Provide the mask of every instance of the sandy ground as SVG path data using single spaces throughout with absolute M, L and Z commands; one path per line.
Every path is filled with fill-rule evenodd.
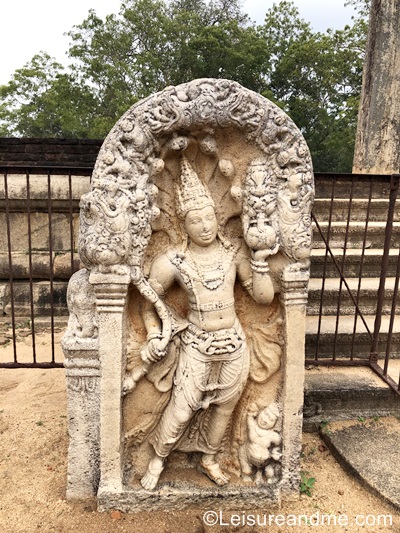
M 304 434 L 302 468 L 307 478 L 315 478 L 315 483 L 310 496 L 304 495 L 297 501 L 283 503 L 280 509 L 272 508 L 267 505 L 262 509 L 219 514 L 218 503 L 211 509 L 195 509 L 186 511 L 127 514 L 116 512 L 98 513 L 94 502 L 72 503 L 65 500 L 68 437 L 66 421 L 66 390 L 63 369 L 42 370 L 38 369 L 0 369 L 0 531 L 7 533 L 22 533 L 35 531 L 65 533 L 75 531 L 82 533 L 113 532 L 209 533 L 235 532 L 293 532 L 309 530 L 323 532 L 374 532 L 387 531 L 400 532 L 400 514 L 393 508 L 371 494 L 339 466 L 316 434 Z M 221 525 L 208 526 L 203 519 L 205 511 L 216 513 Z M 302 518 L 300 526 L 294 519 L 300 514 L 309 516 L 308 525 Z M 370 526 L 355 525 L 357 515 L 363 515 L 360 520 L 366 520 Z M 283 525 L 281 517 L 267 525 L 271 515 L 282 515 L 287 523 Z M 28 347 L 30 341 L 26 339 L 21 341 Z M 9 350 L 10 346 L 4 345 L 0 350 Z M 216 514 L 211 514 L 208 520 L 214 520 Z M 389 518 L 382 515 L 393 517 L 389 526 Z M 326 525 L 320 525 L 323 518 Z

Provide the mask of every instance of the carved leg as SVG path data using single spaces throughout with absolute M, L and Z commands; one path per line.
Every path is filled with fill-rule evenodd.
M 274 465 L 273 463 L 269 463 L 264 469 L 265 478 L 266 478 L 268 484 L 272 484 L 272 483 L 276 482 L 276 478 Z
M 220 446 L 230 420 L 233 411 L 240 396 L 237 396 L 228 402 L 222 405 L 212 405 L 209 409 L 210 411 L 208 427 L 208 443 L 211 449 L 217 450 Z M 226 485 L 229 481 L 229 476 L 222 471 L 216 459 L 216 453 L 210 454 L 203 454 L 198 466 L 199 470 L 210 478 L 214 482 L 220 486 Z
M 157 485 L 160 476 L 164 468 L 165 461 L 168 456 L 184 432 L 189 422 L 193 416 L 194 412 L 188 405 L 183 393 L 173 393 L 170 401 L 165 409 L 156 429 L 154 436 L 151 440 L 154 450 L 154 454 L 150 460 L 145 474 L 140 481 L 144 489 L 149 490 L 154 490 Z
M 242 445 L 239 449 L 238 453 L 241 471 L 241 475 L 242 479 L 246 482 L 251 482 L 253 481 L 252 476 L 253 472 L 253 468 L 248 459 L 247 455 L 246 446 Z
M 145 490 L 154 490 L 158 482 L 160 476 L 164 468 L 165 459 L 161 457 L 160 458 L 155 452 L 153 456 L 149 462 L 145 475 L 141 478 L 140 482 L 142 486 Z

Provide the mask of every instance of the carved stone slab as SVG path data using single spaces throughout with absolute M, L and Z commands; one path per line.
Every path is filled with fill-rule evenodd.
M 314 190 L 310 153 L 301 133 L 286 114 L 267 99 L 228 80 L 204 79 L 169 88 L 134 105 L 116 124 L 102 145 L 94 170 L 91 191 L 81 198 L 79 251 L 86 268 L 71 279 L 68 298 L 71 317 L 62 345 L 70 368 L 78 368 L 83 355 L 96 344 L 101 376 L 95 387 L 77 385 L 78 370 L 67 373 L 70 420 L 79 417 L 85 441 L 84 458 L 92 450 L 84 476 L 86 481 L 74 492 L 73 483 L 83 465 L 78 461 L 80 441 L 75 432 L 76 422 L 70 424 L 69 497 L 81 497 L 87 486 L 87 496 L 97 493 L 100 510 L 119 508 L 125 511 L 174 508 L 218 502 L 218 508 L 237 508 L 239 504 L 255 505 L 298 494 L 303 392 L 305 319 L 311 243 L 311 212 Z M 75 398 L 78 391 L 98 398 L 78 406 Z M 91 410 L 101 426 L 98 432 L 89 423 Z

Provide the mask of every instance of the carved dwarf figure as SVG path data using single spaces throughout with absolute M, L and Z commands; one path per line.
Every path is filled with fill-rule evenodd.
M 267 260 L 272 250 L 258 249 L 250 252 L 243 242 L 236 245 L 227 242 L 219 233 L 214 203 L 209 193 L 186 159 L 182 157 L 180 182 L 177 191 L 177 213 L 184 225 L 187 235 L 187 242 L 182 250 L 171 249 L 156 258 L 150 268 L 149 282 L 161 298 L 176 281 L 187 293 L 189 304 L 187 322 L 180 334 L 180 352 L 171 397 L 150 439 L 153 450 L 145 475 L 141 479 L 142 486 L 149 491 L 156 487 L 166 459 L 173 449 L 203 452 L 198 465 L 199 470 L 220 486 L 229 483 L 229 477 L 221 468 L 217 460 L 217 455 L 232 414 L 247 381 L 249 369 L 249 357 L 244 334 L 235 312 L 234 301 L 234 285 L 237 277 L 258 303 L 269 305 L 275 296 Z M 166 355 L 162 334 L 162 326 L 154 307 L 147 302 L 143 314 L 148 341 L 141 357 L 146 362 L 156 362 Z
M 92 285 L 89 282 L 89 273 L 87 269 L 82 269 L 73 274 L 68 285 L 67 296 L 67 303 L 70 314 L 68 324 L 68 331 L 71 336 L 80 339 L 84 339 L 97 337 L 97 324 L 96 301 Z
M 263 483 L 263 472 L 268 483 L 272 483 L 276 481 L 276 466 L 282 455 L 280 450 L 281 440 L 281 436 L 274 428 L 279 417 L 279 410 L 277 404 L 272 404 L 259 412 L 257 404 L 252 404 L 249 409 L 247 417 L 247 421 L 248 441 L 239 448 L 239 457 L 242 478 L 246 481 L 253 481 L 252 474 L 256 471 L 254 481 L 258 484 Z

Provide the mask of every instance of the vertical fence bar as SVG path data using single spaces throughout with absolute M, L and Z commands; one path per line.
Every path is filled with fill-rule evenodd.
M 378 359 L 378 352 L 379 336 L 382 320 L 382 315 L 385 292 L 385 284 L 388 268 L 394 217 L 396 200 L 397 200 L 399 185 L 399 181 L 400 175 L 396 174 L 391 176 L 390 186 L 389 203 L 385 233 L 384 248 L 381 266 L 381 272 L 377 300 L 377 304 L 374 328 L 373 341 L 370 353 L 370 362 L 376 363 Z
M 54 274 L 53 251 L 53 243 L 52 220 L 52 202 L 51 179 L 51 174 L 49 170 L 47 176 L 48 210 L 48 216 L 49 238 L 49 285 L 50 289 L 51 323 L 51 362 L 54 363 L 55 361 L 55 353 L 54 330 Z
M 390 319 L 386 349 L 384 367 L 384 374 L 387 375 L 389 361 L 391 350 L 394 322 L 396 315 L 397 301 L 399 285 L 400 269 L 400 247 L 399 249 L 398 260 L 397 262 L 396 275 L 393 293 L 393 297 L 392 302 Z
M 360 260 L 360 265 L 358 275 L 358 282 L 356 300 L 358 307 L 360 298 L 364 264 L 365 254 L 367 239 L 370 216 L 371 205 L 372 201 L 373 183 L 371 178 L 370 182 L 365 224 L 363 237 L 362 250 Z M 351 352 L 350 359 L 354 361 L 354 348 L 357 328 L 358 318 L 358 313 L 356 309 L 353 331 L 351 346 Z
M 348 240 L 352 206 L 354 191 L 354 177 L 351 181 L 350 195 L 348 207 L 346 227 L 345 237 L 343 247 L 343 251 L 341 263 L 340 268 L 340 278 L 339 287 L 337 308 L 336 319 L 335 331 L 333 345 L 333 353 L 332 357 L 335 361 L 336 357 L 337 340 L 339 328 L 340 312 L 342 297 L 343 278 L 344 274 L 345 264 L 347 249 Z
M 36 363 L 36 348 L 35 325 L 34 304 L 33 281 L 33 268 L 32 255 L 33 251 L 32 244 L 32 238 L 31 215 L 31 201 L 30 180 L 30 176 L 28 168 L 26 171 L 27 200 L 27 214 L 28 232 L 29 276 L 30 300 L 30 308 L 32 339 L 32 346 L 33 362 Z
M 13 349 L 13 357 L 14 363 L 17 363 L 16 325 L 15 317 L 14 292 L 13 264 L 12 253 L 11 227 L 10 214 L 9 196 L 8 189 L 8 173 L 4 171 L 4 189 L 5 201 L 6 223 L 8 254 L 9 276 L 9 289 L 11 309 L 11 323 L 12 327 Z
M 331 183 L 331 197 L 328 224 L 326 241 L 324 262 L 323 269 L 321 290 L 320 303 L 318 324 L 315 355 L 315 360 L 318 360 L 321 329 L 322 325 L 323 307 L 324 296 L 326 280 L 327 262 L 329 250 L 330 237 L 331 231 L 333 212 L 333 207 L 335 195 L 335 190 L 336 182 L 334 179 Z

